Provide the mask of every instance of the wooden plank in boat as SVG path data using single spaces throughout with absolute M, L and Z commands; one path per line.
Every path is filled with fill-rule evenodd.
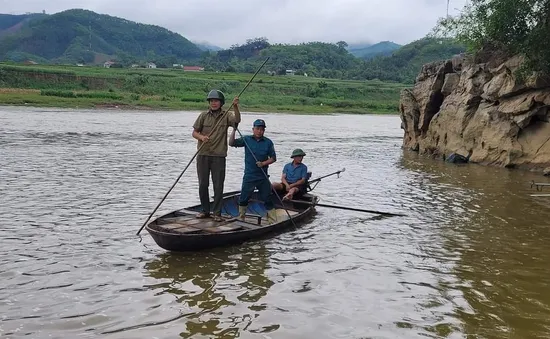
M 263 225 L 258 225 L 255 220 L 252 222 L 244 222 L 240 220 L 236 221 L 235 220 L 234 224 L 246 229 L 255 229 L 263 227 Z
M 191 226 L 201 224 L 207 221 L 204 221 L 209 219 L 198 219 L 194 218 L 189 220 L 188 220 L 182 223 L 183 224 Z
M 174 223 L 172 224 L 164 224 L 160 227 L 169 231 L 180 233 L 191 233 L 201 231 L 194 228 L 180 224 Z
M 178 216 L 195 216 L 198 212 L 185 209 L 181 209 L 174 212 L 175 215 Z
M 160 225 L 174 223 L 178 223 L 185 224 L 186 221 L 192 220 L 195 218 L 192 216 L 178 216 L 180 217 L 176 217 L 162 218 L 157 220 L 157 224 Z
M 243 226 L 238 224 L 234 222 L 230 223 L 224 224 L 219 224 L 218 226 L 206 228 L 203 229 L 204 231 L 212 233 L 217 233 L 231 231 L 239 229 L 243 227 Z

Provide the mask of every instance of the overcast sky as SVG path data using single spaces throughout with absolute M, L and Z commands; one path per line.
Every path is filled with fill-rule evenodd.
M 143 23 L 158 25 L 176 32 L 193 41 L 205 41 L 226 48 L 234 44 L 243 44 L 247 38 L 266 37 L 272 43 L 296 43 L 312 41 L 335 42 L 343 40 L 349 43 L 391 41 L 401 44 L 405 44 L 425 36 L 435 25 L 438 18 L 446 16 L 448 0 L 285 0 L 140 0 L 0 0 L 0 13 L 15 14 L 44 11 L 49 14 L 73 8 L 82 8 Z M 450 0 L 449 14 L 455 14 L 463 7 L 467 0 Z

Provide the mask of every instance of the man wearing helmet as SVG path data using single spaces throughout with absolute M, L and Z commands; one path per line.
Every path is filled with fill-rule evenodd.
M 210 217 L 209 182 L 210 174 L 212 178 L 214 193 L 213 216 L 214 220 L 218 221 L 222 221 L 221 214 L 222 198 L 224 186 L 226 167 L 226 159 L 228 147 L 227 136 L 227 129 L 231 126 L 236 127 L 241 120 L 239 108 L 239 98 L 235 97 L 233 101 L 234 113 L 222 110 L 225 100 L 224 94 L 218 90 L 211 90 L 207 96 L 209 107 L 208 111 L 200 113 L 193 126 L 193 131 L 192 136 L 198 140 L 197 145 L 198 152 L 197 157 L 197 170 L 199 185 L 199 194 L 202 210 L 197 216 L 197 218 L 205 218 Z
M 287 194 L 283 198 L 283 200 L 292 199 L 296 195 L 303 195 L 306 191 L 306 182 L 308 178 L 308 168 L 303 162 L 303 157 L 307 154 L 301 149 L 297 148 L 292 153 L 290 157 L 292 161 L 286 164 L 283 169 L 281 178 L 281 182 L 273 183 L 273 188 L 277 191 L 283 192 Z

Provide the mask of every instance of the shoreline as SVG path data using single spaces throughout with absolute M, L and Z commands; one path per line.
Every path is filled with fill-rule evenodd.
M 156 102 L 142 103 L 110 102 L 101 102 L 79 101 L 78 99 L 58 98 L 55 103 L 50 100 L 45 100 L 42 102 L 37 102 L 31 98 L 27 100 L 23 97 L 19 97 L 15 100 L 5 100 L 5 94 L 0 93 L 0 107 L 22 107 L 45 108 L 70 109 L 101 110 L 124 111 L 133 111 L 137 112 L 152 111 L 164 111 L 168 112 L 175 111 L 195 111 L 199 112 L 207 109 L 207 104 L 191 105 L 165 105 Z M 348 111 L 342 110 L 318 110 L 311 106 L 300 106 L 294 105 L 282 108 L 274 107 L 264 107 L 250 106 L 241 104 L 241 112 L 258 113 L 290 114 L 301 115 L 378 115 L 399 116 L 400 112 L 374 111 L 364 111 L 352 110 Z M 74 100 L 72 103 L 67 100 Z
M 111 69 L 96 67 L 50 66 L 42 65 L 0 65 L 0 105 L 52 107 L 85 108 L 125 107 L 132 110 L 204 110 L 206 106 L 206 93 L 212 88 L 218 89 L 225 93 L 227 108 L 234 96 L 242 91 L 244 84 L 250 82 L 250 73 L 239 73 L 185 72 L 169 69 L 136 70 L 132 69 Z M 405 84 L 372 80 L 367 81 L 330 79 L 299 76 L 273 76 L 265 74 L 259 74 L 241 96 L 241 109 L 249 111 L 321 115 L 326 114 L 398 114 L 401 90 L 410 87 Z

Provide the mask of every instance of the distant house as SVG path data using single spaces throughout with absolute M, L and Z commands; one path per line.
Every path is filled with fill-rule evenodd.
M 31 60 L 27 60 L 23 63 L 26 65 L 35 65 L 39 63 L 36 62 Z
M 295 75 L 295 71 L 293 70 L 286 70 L 286 75 Z
M 106 61 L 104 64 L 104 68 L 109 68 L 116 63 L 112 61 Z
M 133 64 L 132 63 L 131 68 L 138 68 L 141 66 L 138 64 Z
M 81 63 L 77 63 L 76 66 L 81 67 L 83 67 L 85 65 Z
M 186 71 L 190 71 L 197 72 L 204 71 L 204 68 L 199 66 L 183 66 L 183 70 Z
M 151 62 L 147 64 L 147 68 L 151 68 L 152 69 L 157 68 L 156 64 Z
M 175 68 L 182 68 L 184 67 L 180 64 L 175 63 L 172 67 Z

